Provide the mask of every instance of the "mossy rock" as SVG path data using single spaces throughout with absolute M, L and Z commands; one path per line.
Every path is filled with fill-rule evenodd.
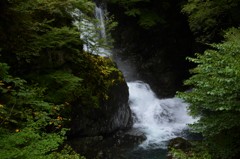
M 180 149 L 184 151 L 187 151 L 190 147 L 191 149 L 192 144 L 188 141 L 187 140 L 180 137 L 176 137 L 178 138 L 175 138 L 169 141 L 168 147 L 169 149 L 173 148 L 176 149 Z

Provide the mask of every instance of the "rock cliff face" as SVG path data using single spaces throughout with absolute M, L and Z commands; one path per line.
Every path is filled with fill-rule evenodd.
M 128 102 L 128 98 L 129 94 L 127 85 L 125 81 L 112 86 L 109 90 L 108 96 L 109 96 L 108 100 L 101 100 L 99 108 L 88 108 L 84 107 L 80 104 L 75 104 L 72 111 L 73 112 L 72 117 L 71 136 L 79 137 L 84 136 L 90 136 L 105 135 L 113 133 L 118 130 L 122 130 L 131 127 L 132 123 L 131 111 Z
M 187 56 L 191 56 L 193 54 L 193 50 L 195 46 L 194 39 L 189 29 L 187 20 L 181 12 L 180 1 L 178 3 L 171 1 L 167 1 L 168 7 L 162 5 L 162 1 L 152 0 L 148 2 L 146 6 L 136 5 L 137 9 L 143 10 L 143 17 L 145 10 L 154 12 L 155 15 L 164 20 L 164 22 L 160 22 L 149 28 L 144 28 L 139 25 L 139 17 L 128 16 L 125 14 L 126 10 L 120 5 L 115 3 L 113 4 L 109 2 L 108 7 L 108 11 L 113 14 L 116 20 L 119 24 L 112 34 L 115 40 L 115 48 L 118 52 L 124 58 L 132 59 L 142 80 L 150 85 L 156 94 L 160 97 L 170 97 L 175 95 L 176 90 L 179 90 L 182 85 L 182 81 L 188 77 L 188 71 L 191 66 L 186 59 Z

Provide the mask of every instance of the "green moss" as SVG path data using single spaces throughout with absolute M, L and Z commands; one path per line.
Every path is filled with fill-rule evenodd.
M 96 98 L 98 102 L 101 99 L 107 100 L 108 98 L 108 93 L 110 88 L 123 82 L 124 82 L 124 78 L 122 74 L 117 68 L 116 66 L 111 59 L 93 55 L 84 52 L 81 64 L 77 74 L 83 79 L 83 88 L 86 88 L 88 93 L 86 94 L 90 94 Z

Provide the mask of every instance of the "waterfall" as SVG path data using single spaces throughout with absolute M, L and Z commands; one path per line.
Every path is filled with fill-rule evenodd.
M 99 36 L 97 37 L 99 41 L 100 45 L 100 47 L 98 47 L 98 52 L 97 54 L 101 56 L 105 56 L 109 57 L 111 54 L 111 53 L 107 47 L 108 44 L 107 43 L 108 41 L 106 31 L 105 19 L 104 15 L 105 17 L 105 13 L 103 9 L 103 8 L 96 6 L 95 9 L 95 16 L 98 21 L 97 24 L 97 30 L 99 34 Z
M 105 23 L 104 12 L 102 8 L 96 6 L 95 9 L 95 17 L 99 20 L 98 25 L 100 35 L 100 39 L 101 38 L 105 40 L 106 40 L 106 34 Z
M 84 42 L 83 46 L 83 50 L 88 52 L 94 54 L 102 56 L 108 56 L 108 58 L 111 54 L 109 50 L 106 48 L 108 47 L 107 40 L 104 14 L 105 14 L 104 10 L 100 7 L 96 6 L 95 9 L 95 18 L 98 20 L 96 21 L 90 18 L 83 13 L 79 10 L 76 9 L 73 13 L 71 13 L 73 17 L 76 20 L 72 23 L 76 26 L 77 26 L 80 32 L 80 40 L 81 38 Z
M 140 145 L 144 148 L 166 148 L 167 141 L 173 138 L 180 136 L 182 131 L 187 128 L 187 124 L 192 123 L 196 121 L 187 114 L 187 106 L 189 105 L 179 98 L 159 99 L 155 96 L 154 92 L 150 89 L 149 85 L 141 81 L 136 81 L 132 82 L 128 82 L 129 91 L 130 97 L 129 96 L 130 105 L 134 118 L 134 123 L 133 127 L 146 134 L 147 140 Z
M 132 112 L 134 121 L 133 128 L 145 134 L 147 138 L 140 146 L 145 149 L 165 149 L 169 140 L 176 137 L 184 137 L 187 135 L 183 133 L 188 129 L 188 125 L 198 120 L 188 115 L 188 104 L 179 98 L 175 98 L 159 99 L 151 89 L 148 84 L 138 80 L 139 78 L 136 69 L 132 64 L 131 60 L 123 60 L 115 54 L 115 60 L 118 64 L 118 68 L 122 71 L 127 82 L 129 89 L 129 100 L 130 108 Z
M 118 57 L 116 57 L 115 60 L 120 70 L 124 73 L 124 77 L 126 78 L 129 89 L 129 102 L 131 110 L 133 114 L 134 121 L 133 128 L 145 134 L 147 138 L 140 146 L 145 149 L 165 149 L 168 141 L 173 138 L 183 136 L 182 132 L 189 127 L 186 125 L 195 122 L 196 120 L 189 116 L 187 110 L 188 104 L 182 100 L 178 98 L 158 99 L 147 83 L 137 80 L 136 68 L 132 67 L 130 61 L 124 62 Z M 97 25 L 86 19 L 82 20 L 79 28 L 81 31 L 81 39 L 85 41 L 86 45 L 84 47 L 85 50 L 102 56 L 110 56 L 111 52 L 104 48 L 98 47 L 97 43 L 98 39 L 104 39 L 105 44 L 107 42 L 106 35 L 104 13 L 103 9 L 100 7 L 95 7 L 95 16 L 98 20 Z M 96 37 L 96 33 L 98 34 Z
M 116 61 L 120 70 L 123 72 L 125 77 L 129 82 L 127 82 L 129 89 L 129 99 L 130 107 L 132 111 L 134 119 L 134 123 L 133 127 L 139 131 L 143 132 L 146 135 L 147 139 L 144 143 L 141 144 L 141 147 L 146 148 L 166 148 L 167 141 L 173 138 L 180 136 L 182 131 L 187 128 L 187 124 L 193 123 L 195 120 L 187 114 L 187 110 L 188 104 L 179 98 L 159 99 L 156 96 L 149 86 L 149 85 L 141 81 L 135 80 L 133 76 L 136 76 L 135 70 L 129 62 L 125 63 L 118 58 L 114 61 Z M 106 40 L 106 35 L 104 19 L 104 11 L 99 7 L 95 7 L 95 16 L 99 21 L 98 25 L 100 37 Z

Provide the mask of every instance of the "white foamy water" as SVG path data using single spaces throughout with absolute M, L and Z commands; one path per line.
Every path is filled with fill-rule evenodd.
M 97 20 L 98 21 L 93 21 L 95 20 L 91 19 L 79 10 L 77 9 L 73 12 L 71 13 L 73 18 L 75 19 L 73 23 L 76 27 L 77 26 L 80 32 L 80 39 L 82 39 L 84 41 L 83 48 L 84 51 L 97 55 L 104 56 L 102 57 L 107 57 L 111 56 L 111 55 L 110 51 L 106 48 L 107 46 L 107 41 L 105 25 L 104 10 L 100 7 L 95 6 L 95 17 Z
M 104 12 L 102 8 L 96 6 L 95 9 L 95 17 L 99 20 L 98 25 L 99 30 L 100 34 L 100 38 L 102 38 L 106 40 L 107 36 L 106 38 L 106 34 L 105 23 Z
M 133 82 L 128 82 L 129 91 L 130 97 L 129 96 L 130 106 L 134 116 L 134 123 L 133 127 L 144 133 L 148 139 L 141 145 L 144 148 L 166 148 L 166 142 L 173 138 L 180 136 L 180 133 L 185 129 L 187 129 L 187 124 L 195 122 L 195 120 L 187 114 L 187 106 L 189 105 L 182 100 L 178 98 L 158 99 L 150 88 L 148 84 L 140 81 Z

